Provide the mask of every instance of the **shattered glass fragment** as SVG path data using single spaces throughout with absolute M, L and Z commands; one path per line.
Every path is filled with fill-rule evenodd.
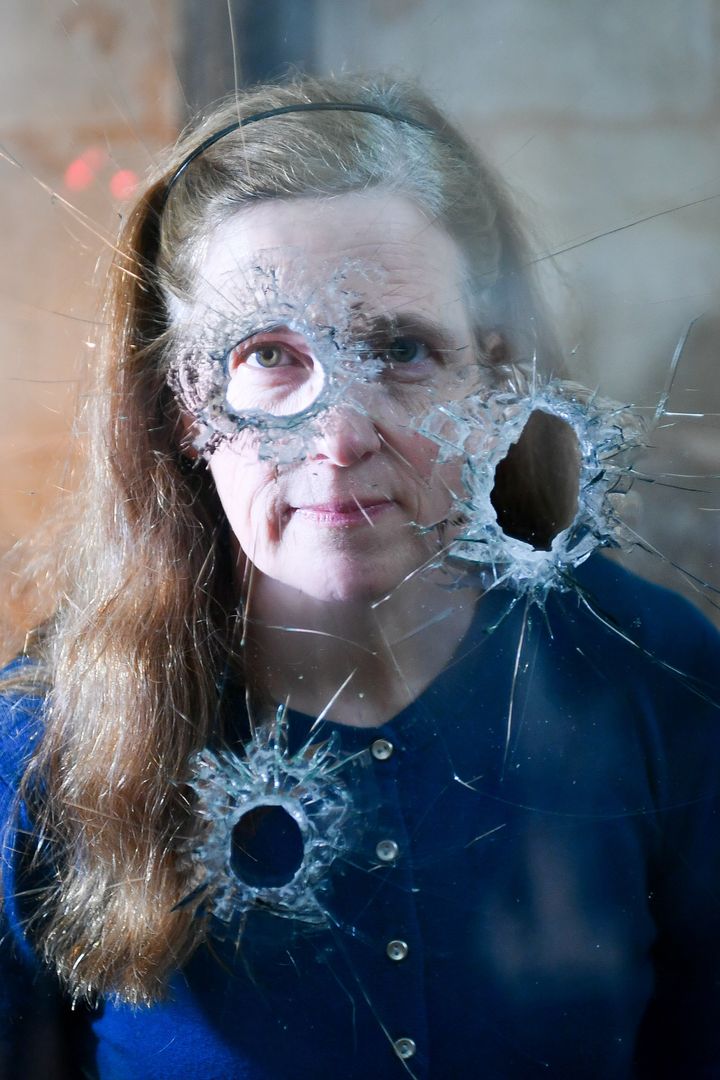
M 553 379 L 538 383 L 526 393 L 516 389 L 474 395 L 456 408 L 441 407 L 430 415 L 422 433 L 442 439 L 444 453 L 463 453 L 463 492 L 457 502 L 463 519 L 459 535 L 452 546 L 450 556 L 486 567 L 486 586 L 504 584 L 542 604 L 551 589 L 567 590 L 574 586 L 567 570 L 584 562 L 595 549 L 628 547 L 634 540 L 620 513 L 632 486 L 632 460 L 643 444 L 647 426 L 641 416 L 630 407 L 602 399 L 572 382 Z
M 371 381 L 380 375 L 383 365 L 373 354 L 361 294 L 377 288 L 377 268 L 353 260 L 340 267 L 313 266 L 305 257 L 288 258 L 285 251 L 281 257 L 245 268 L 233 267 L 231 295 L 203 300 L 188 307 L 183 304 L 173 332 L 168 379 L 195 421 L 195 448 L 208 455 L 222 441 L 246 430 L 261 432 L 260 452 L 281 464 L 305 456 L 308 441 L 318 431 L 315 421 L 342 400 L 349 381 Z M 285 362 L 261 355 L 273 349 L 286 354 Z M 177 309 L 177 298 L 169 303 Z
M 352 806 L 347 774 L 353 758 L 339 756 L 332 739 L 321 742 L 308 741 L 292 754 L 286 747 L 283 706 L 279 708 L 273 723 L 260 726 L 239 755 L 230 750 L 203 750 L 193 757 L 188 784 L 195 794 L 194 830 L 181 847 L 194 866 L 193 887 L 184 903 L 204 894 L 203 908 L 225 924 L 261 905 L 274 914 L 313 924 L 325 924 L 326 916 L 321 900 L 330 865 L 348 851 Z
M 444 379 L 443 396 L 451 400 L 464 396 L 482 379 L 486 386 L 492 378 L 467 345 L 452 348 L 425 339 L 439 328 L 404 323 L 402 315 L 388 308 L 386 273 L 370 261 L 346 260 L 340 267 L 297 255 L 269 251 L 265 260 L 244 268 L 232 264 L 232 276 L 221 295 L 203 293 L 192 302 L 167 296 L 174 321 L 170 339 L 168 381 L 194 422 L 194 448 L 208 457 L 222 442 L 253 434 L 258 455 L 281 465 L 304 459 L 313 440 L 322 433 L 322 420 L 337 406 L 349 404 L 360 413 L 374 415 L 376 410 L 407 427 L 414 426 L 438 401 L 437 385 L 429 372 L 431 355 L 439 359 Z
M 464 462 L 450 517 L 462 526 L 446 555 L 482 571 L 484 585 L 508 582 L 515 591 L 542 603 L 551 589 L 573 588 L 568 572 L 598 548 L 628 548 L 635 541 L 620 512 L 632 486 L 632 458 L 646 441 L 647 425 L 637 410 L 604 399 L 571 381 L 525 374 L 521 368 L 489 370 L 468 355 L 453 356 L 452 378 L 440 395 L 430 383 L 409 385 L 403 364 L 389 350 L 404 338 L 378 340 L 377 324 L 393 327 L 393 313 L 372 317 L 369 312 L 380 311 L 384 279 L 377 267 L 357 260 L 331 268 L 288 253 L 269 252 L 264 260 L 241 269 L 233 263 L 225 296 L 203 296 L 189 306 L 176 297 L 169 299 L 177 314 L 168 379 L 195 420 L 195 447 L 207 456 L 222 442 L 251 434 L 259 457 L 281 466 L 303 459 L 333 408 L 347 404 L 366 416 L 390 409 L 392 422 L 414 427 L 437 447 L 437 462 Z M 403 410 L 393 410 L 393 395 L 404 394 Z M 361 389 L 375 386 L 374 398 Z

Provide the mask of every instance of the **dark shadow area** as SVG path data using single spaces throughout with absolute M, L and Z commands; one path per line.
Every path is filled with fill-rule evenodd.
M 537 550 L 550 550 L 554 538 L 572 523 L 578 510 L 580 452 L 576 434 L 570 425 L 561 418 L 536 409 L 531 415 L 517 442 L 511 445 L 506 457 L 497 465 L 491 499 L 500 527 L 506 535 L 530 544 Z
M 304 844 L 301 831 L 295 819 L 281 806 L 273 804 L 255 807 L 243 815 L 233 829 L 231 851 L 231 868 L 238 878 L 250 887 L 261 888 L 274 888 L 283 886 L 291 881 L 302 863 L 304 855 Z

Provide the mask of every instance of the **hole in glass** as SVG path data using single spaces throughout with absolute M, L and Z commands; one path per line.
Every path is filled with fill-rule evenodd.
M 292 880 L 300 867 L 304 856 L 304 844 L 300 827 L 292 816 L 281 805 L 259 805 L 242 815 L 232 831 L 230 862 L 232 870 L 238 878 L 250 887 L 281 887 Z
M 240 416 L 254 414 L 260 421 L 263 417 L 268 421 L 277 418 L 289 419 L 302 416 L 316 404 L 326 384 L 326 373 L 322 364 L 294 351 L 280 340 L 269 339 L 265 344 L 259 342 L 254 346 L 247 346 L 244 351 L 247 358 L 233 369 L 226 391 L 226 400 L 231 409 Z
M 577 514 L 580 479 L 580 449 L 574 429 L 562 418 L 536 409 L 531 414 L 517 442 L 511 445 L 506 456 L 496 467 L 495 482 L 490 498 L 500 527 L 506 535 L 531 544 L 535 550 L 550 550 L 554 538 L 571 524 Z

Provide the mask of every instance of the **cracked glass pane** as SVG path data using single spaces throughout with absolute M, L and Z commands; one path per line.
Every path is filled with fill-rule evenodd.
M 13 413 L 31 384 L 43 385 L 44 439 L 79 386 L 73 473 L 55 525 L 34 531 L 54 551 L 5 559 L 25 606 L 15 616 L 23 658 L 7 670 L 0 758 L 5 832 L 0 1071 L 32 1076 L 350 1078 L 711 1076 L 720 1066 L 717 1038 L 718 730 L 718 647 L 716 315 L 696 282 L 667 296 L 660 264 L 690 265 L 661 230 L 684 213 L 717 214 L 716 195 L 694 178 L 672 198 L 609 202 L 578 224 L 574 209 L 531 245 L 504 185 L 412 91 L 389 80 L 307 84 L 296 100 L 277 87 L 248 102 L 240 91 L 174 152 L 160 149 L 174 137 L 171 49 L 180 32 L 178 10 L 158 0 L 130 17 L 118 5 L 51 1 L 35 34 L 41 55 L 63 34 L 59 82 L 83 59 L 77 94 L 111 103 L 93 122 L 103 136 L 54 149 L 65 168 L 38 166 L 33 145 L 10 129 L 1 141 L 7 193 L 48 216 L 44 261 L 89 266 L 103 250 L 112 304 L 96 316 L 97 289 L 79 301 L 36 274 L 26 294 L 4 283 L 8 331 L 30 311 L 38 343 L 61 322 L 73 361 L 41 343 L 5 377 Z M 487 135 L 500 170 L 531 187 L 542 144 L 558 153 L 552 110 L 518 121 L 515 78 L 497 107 L 512 136 Z M 416 34 L 416 73 L 434 79 L 427 26 L 446 16 L 428 0 L 374 12 L 379 56 L 398 33 Z M 132 95 L 149 80 L 129 55 L 151 36 L 157 128 Z M 544 35 L 551 5 L 521 5 L 513 17 Z M 699 8 L 692 8 L 676 60 L 698 53 Z M 642 365 L 622 336 L 635 318 L 654 360 Z M 483 42 L 504 42 L 506 13 L 491 3 Z M 337 47 L 337 18 L 322 1 L 321 48 Z M 621 262 L 641 250 L 645 277 L 634 294 Z M 599 26 L 567 17 L 579 49 Z M 587 288 L 577 301 L 557 286 L 573 274 Z M 361 61 L 364 35 L 356 12 L 346 17 Z M 559 164 L 537 172 L 542 204 Z M 236 80 L 242 48 L 231 21 Z M 451 88 L 473 100 L 460 73 Z

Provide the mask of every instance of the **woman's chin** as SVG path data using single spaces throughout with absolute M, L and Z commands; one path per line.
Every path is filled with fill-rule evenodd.
M 435 578 L 432 568 L 441 550 L 436 537 L 432 542 L 428 536 L 409 535 L 406 530 L 385 539 L 385 544 L 376 543 L 374 533 L 363 544 L 349 543 L 343 548 L 337 544 L 293 545 L 291 550 L 277 549 L 257 553 L 254 562 L 264 581 L 263 594 L 281 610 L 285 601 L 294 606 L 293 595 L 328 604 L 369 605 L 396 592 L 407 598 L 417 585 Z
M 344 568 L 340 571 L 325 576 L 321 579 L 300 579 L 296 587 L 306 596 L 322 602 L 355 605 L 372 604 L 395 593 L 408 596 L 413 583 L 434 579 L 429 552 L 424 552 L 420 558 L 392 560 L 389 565 L 380 565 L 371 561 L 354 568 Z
M 424 560 L 407 561 L 407 565 L 381 565 L 378 560 L 343 561 L 341 565 L 318 567 L 318 561 L 299 569 L 296 574 L 274 574 L 271 568 L 262 568 L 265 579 L 273 582 L 276 602 L 282 603 L 281 592 L 286 588 L 310 600 L 328 604 L 369 605 L 393 592 L 423 564 Z
M 320 602 L 354 605 L 363 604 L 371 604 L 385 596 L 401 583 L 397 580 L 388 579 L 386 582 L 377 576 L 363 575 L 353 577 L 338 577 L 322 582 L 304 582 L 300 584 L 300 592 L 305 596 Z

